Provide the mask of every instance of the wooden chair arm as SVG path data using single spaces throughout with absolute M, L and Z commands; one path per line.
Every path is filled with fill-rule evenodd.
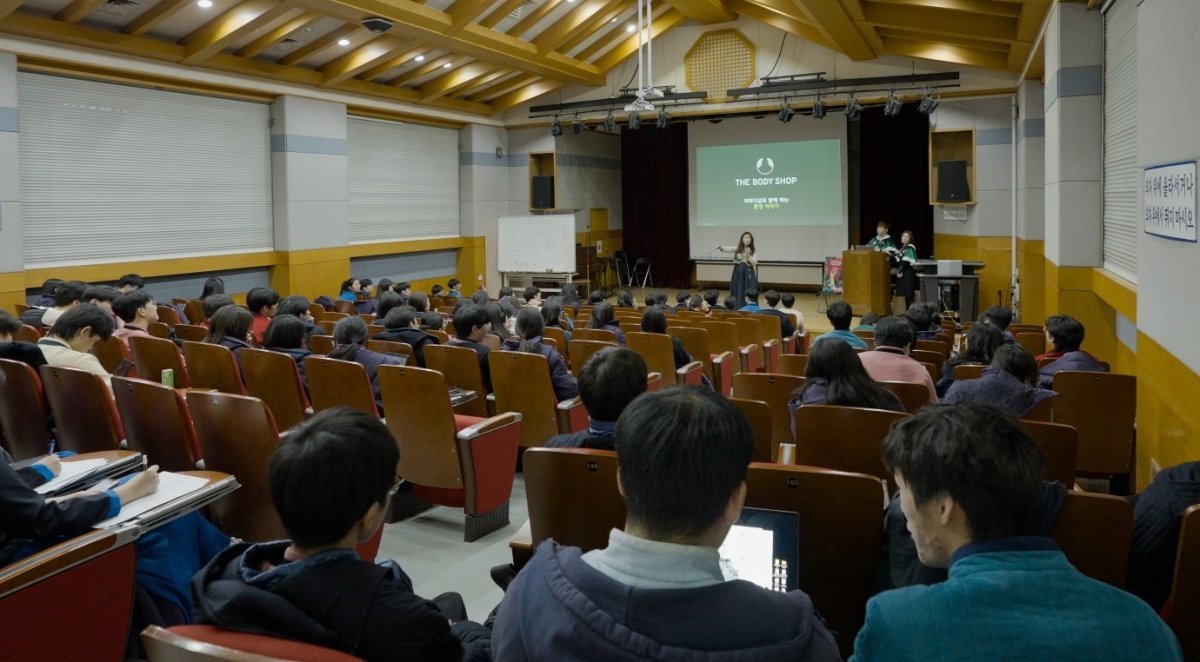
M 556 414 L 559 434 L 568 434 L 586 429 L 588 425 L 586 410 L 583 406 L 581 397 L 577 396 L 557 403 Z
M 518 571 L 522 569 L 532 556 L 533 552 L 531 524 L 527 519 L 510 540 L 510 548 L 512 555 L 514 565 Z
M 703 365 L 700 361 L 694 361 L 676 370 L 677 383 L 696 386 L 702 385 Z
M 755 343 L 751 343 L 740 347 L 740 359 L 743 372 L 761 372 L 761 364 L 762 354 L 759 345 Z
M 14 593 L 58 574 L 118 547 L 134 541 L 137 537 L 136 526 L 109 530 L 92 530 L 58 544 L 0 569 L 0 597 Z
M 497 415 L 496 398 L 494 393 L 487 394 L 485 399 L 487 416 L 491 417 Z
M 713 373 L 713 381 L 718 393 L 727 397 L 732 393 L 732 378 L 734 374 L 739 366 L 735 366 L 735 358 L 733 353 L 728 350 L 719 354 L 712 359 Z
M 656 392 L 660 390 L 662 385 L 662 377 L 661 373 L 655 372 L 649 372 L 647 379 L 647 392 Z
M 469 515 L 479 515 L 488 513 L 505 504 L 510 499 L 516 465 L 522 415 L 516 412 L 504 412 L 459 431 L 456 440 L 459 453 L 464 492 L 464 511 Z

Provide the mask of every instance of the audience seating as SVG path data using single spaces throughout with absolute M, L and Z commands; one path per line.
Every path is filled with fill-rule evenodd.
M 297 641 L 261 635 L 222 629 L 212 625 L 190 625 L 176 626 L 166 629 L 151 624 L 140 635 L 142 644 L 150 662 L 190 662 L 219 661 L 242 662 L 250 660 L 270 661 L 285 660 L 296 662 L 353 662 L 361 659 L 347 653 Z
M 676 316 L 666 316 L 665 323 L 668 328 L 673 327 L 689 327 L 696 326 L 697 319 L 692 319 L 680 318 Z M 640 328 L 640 319 L 633 319 L 628 321 L 622 320 L 622 326 L 626 328 Z
M 203 342 L 208 333 L 208 329 L 198 325 L 180 323 L 173 328 L 177 339 L 181 341 Z
M 615 332 L 605 329 L 578 328 L 572 332 L 572 340 L 585 340 L 606 342 L 615 344 L 617 339 Z
M 520 444 L 523 448 L 542 447 L 549 438 L 559 433 L 556 410 L 557 402 L 552 386 L 547 359 L 542 354 L 495 350 L 488 353 L 489 366 L 495 398 L 496 412 L 517 412 L 522 414 Z
M 935 384 L 941 379 L 941 364 L 930 363 L 928 362 L 920 362 L 921 364 L 926 370 Z
M 727 351 L 713 354 L 709 340 L 709 332 L 702 328 L 668 327 L 667 334 L 680 339 L 686 350 L 693 358 L 703 364 L 717 392 L 722 395 L 728 396 L 732 389 L 732 377 L 738 370 L 736 355 Z
M 112 377 L 113 391 L 129 449 L 141 452 L 149 459 L 150 464 L 156 464 L 164 471 L 180 472 L 194 470 L 202 457 L 190 411 L 184 398 L 178 390 L 149 380 L 123 377 Z
M 624 527 L 625 504 L 617 488 L 617 460 L 615 452 L 587 449 L 557 449 L 535 448 L 524 452 L 522 460 L 531 532 L 531 545 L 534 549 L 544 540 L 552 538 L 561 545 L 576 546 L 585 551 L 606 547 L 610 529 Z
M 323 331 L 323 335 L 332 336 L 333 330 L 337 320 L 321 319 L 314 324 Z
M 267 405 L 280 429 L 287 430 L 304 421 L 310 404 L 295 360 L 287 354 L 252 348 L 244 348 L 240 354 L 242 373 L 248 395 L 260 399 Z
M 937 354 L 941 356 L 941 362 L 950 358 L 952 347 L 951 343 L 944 342 L 939 340 L 920 339 L 916 341 L 914 350 L 929 351 Z
M 1177 636 L 1182 648 L 1184 659 L 1191 660 L 1200 659 L 1200 505 L 1193 505 L 1183 513 L 1171 598 L 1166 609 L 1166 620 Z
M 449 342 L 450 336 L 446 331 L 434 329 L 425 329 L 425 333 L 434 337 L 435 337 L 440 344 L 445 344 Z M 484 344 L 487 344 L 486 337 Z
M 692 362 L 680 368 L 675 371 L 675 379 L 676 385 L 703 386 L 704 367 L 702 363 L 698 361 L 692 361 Z
M 222 532 L 245 540 L 259 542 L 283 539 L 288 537 L 273 506 L 269 484 L 268 469 L 270 458 L 278 443 L 279 436 L 271 413 L 262 401 L 252 397 L 215 392 L 189 391 L 186 397 L 193 419 L 206 470 L 224 472 L 236 476 L 241 487 L 230 495 L 212 504 L 210 510 Z
M 715 352 L 729 351 L 735 356 L 739 356 L 740 364 L 735 364 L 735 372 L 760 372 L 762 355 L 757 342 L 742 343 L 737 326 L 731 321 L 697 320 L 696 326 L 708 331 L 711 345 Z M 753 340 L 758 340 L 756 335 Z
M 618 346 L 616 342 L 611 342 L 571 338 L 573 339 L 568 343 L 569 349 L 569 353 L 572 358 L 571 370 L 577 376 L 590 357 L 594 354 L 606 348 Z
M 768 373 L 741 373 L 733 376 L 733 397 L 766 402 L 770 408 L 772 416 L 772 439 L 771 457 L 774 457 L 779 443 L 793 443 L 794 439 L 791 429 L 791 415 L 787 405 L 793 394 L 805 385 L 805 378 L 791 375 Z
M 546 325 L 543 330 L 543 339 L 549 339 L 554 341 L 558 350 L 565 360 L 571 365 L 565 333 L 563 329 L 557 326 Z
M 187 318 L 190 325 L 199 325 L 207 319 L 204 313 L 202 300 L 196 299 L 186 300 L 184 307 L 184 313 Z
M 183 351 L 188 367 L 189 377 L 192 387 L 212 389 L 226 393 L 245 395 L 246 391 L 242 379 L 238 362 L 230 349 L 222 345 L 210 343 L 183 341 Z
M 410 344 L 398 341 L 393 341 L 372 339 L 368 339 L 365 345 L 366 349 L 382 353 L 395 355 L 404 357 L 407 365 L 416 365 L 414 350 Z
M 1134 452 L 1134 428 L 1137 394 L 1135 376 L 1107 373 L 1064 371 L 1054 375 L 1053 388 L 1058 394 L 1051 402 L 1054 422 L 1073 426 L 1079 434 L 1079 447 L 1077 461 L 1077 473 L 1088 477 L 1107 477 L 1111 479 L 1111 493 L 1127 495 Z
M 407 366 L 381 366 L 378 374 L 389 427 L 400 449 L 399 475 L 413 487 L 413 494 L 428 502 L 465 509 L 464 541 L 472 542 L 509 524 L 509 507 L 520 436 L 521 414 L 507 412 L 489 419 L 453 415 L 446 378 L 438 371 Z
M 556 417 L 558 428 L 560 434 L 568 434 L 582 431 L 588 428 L 589 424 L 588 414 L 580 396 L 558 402 L 556 409 Z
M 804 377 L 808 359 L 808 354 L 785 354 L 779 357 L 778 372 L 783 374 L 787 374 Z
M 1046 342 L 1044 333 L 1040 332 L 1033 332 L 1029 333 L 1014 333 L 1014 337 L 1017 344 L 1018 344 L 1035 357 L 1046 352 Z
M 314 321 L 321 318 L 321 316 L 327 312 L 325 308 L 319 304 L 309 302 L 309 314 L 313 317 Z
M 1043 479 L 1061 482 L 1070 488 L 1075 485 L 1075 469 L 1077 460 L 1078 436 L 1075 429 L 1067 425 L 1023 419 L 1023 423 L 1030 436 L 1038 445 L 1043 457 Z
M 308 381 L 310 401 L 315 413 L 334 407 L 345 406 L 379 417 L 379 413 L 369 377 L 364 367 L 357 362 L 334 359 L 313 355 L 304 358 L 305 373 Z
M 874 330 L 862 330 L 856 329 L 851 332 L 860 338 L 866 340 L 872 340 L 874 337 Z
M 170 339 L 171 335 L 171 328 L 162 322 L 153 322 L 148 325 L 147 330 L 150 336 L 162 339 Z
M 159 322 L 163 323 L 172 329 L 182 321 L 177 310 L 174 306 L 160 303 L 157 307 Z
M 775 368 L 780 351 L 780 338 L 774 338 L 764 339 L 762 328 L 757 319 L 753 316 L 735 317 L 730 320 L 736 327 L 739 342 L 757 345 L 761 354 L 758 358 L 757 372 L 776 372 Z
M 1022 417 L 1023 420 L 1049 422 L 1053 420 L 1053 400 L 1056 398 L 1048 398 L 1039 402 Z
M 40 367 L 40 373 L 47 400 L 55 422 L 56 449 L 80 453 L 118 449 L 124 435 L 106 380 L 96 374 L 73 368 L 46 365 Z
M 13 336 L 13 341 L 36 343 L 42 336 L 41 332 L 38 328 L 23 323 L 21 327 Z
M 772 462 L 776 456 L 778 445 L 774 436 L 772 410 L 769 404 L 761 400 L 750 399 L 739 397 L 732 397 L 728 400 L 735 405 L 746 417 L 749 422 L 755 438 L 755 448 L 753 460 L 760 462 Z
M 11 455 L 17 460 L 41 456 L 48 453 L 52 436 L 49 429 L 50 417 L 41 380 L 35 370 L 26 363 L 0 358 L 0 374 L 4 375 L 0 383 L 0 432 Z
M 923 407 L 929 404 L 930 391 L 925 384 L 893 381 L 878 382 L 897 396 L 908 413 L 915 413 Z
M 368 338 L 372 338 L 387 331 L 386 327 L 380 324 L 367 324 L 367 330 Z
M 661 373 L 664 386 L 673 386 L 677 383 L 672 340 L 670 336 L 666 334 L 635 332 L 626 333 L 626 346 L 640 355 L 646 363 L 649 371 Z
M 954 367 L 953 378 L 956 381 L 963 381 L 982 377 L 983 370 L 986 366 L 974 364 L 965 364 Z
M 338 299 L 334 301 L 334 308 L 336 312 L 351 316 L 356 314 L 356 302 L 354 302 Z
M 329 355 L 335 348 L 335 344 L 332 335 L 314 334 L 316 335 L 309 336 L 307 340 L 308 346 L 311 352 L 318 355 Z
M 327 321 L 334 323 L 339 320 L 350 316 L 351 315 L 343 312 L 328 311 L 324 311 L 315 316 L 315 321 L 319 324 L 320 322 Z
M 124 346 L 118 338 L 110 336 L 108 339 L 96 342 L 90 353 L 97 357 L 104 369 L 110 373 L 114 373 L 123 361 L 127 359 Z
M 777 359 L 780 355 L 796 353 L 796 334 L 788 337 L 783 337 L 783 320 L 776 316 L 764 313 L 749 316 L 759 324 L 759 340 L 765 345 L 772 340 L 777 340 L 779 349 L 773 353 Z M 768 366 L 768 372 L 779 372 L 778 369 L 772 369 Z
M 140 377 L 161 383 L 162 370 L 171 369 L 174 373 L 174 387 L 179 388 L 187 388 L 191 386 L 189 375 L 179 350 L 173 342 L 167 339 L 148 336 L 133 336 L 128 339 L 136 372 Z
M 909 352 L 909 357 L 919 362 L 932 364 L 938 366 L 940 366 L 948 359 L 940 353 L 928 350 L 914 349 Z
M 1070 490 L 1052 536 L 1072 564 L 1085 575 L 1120 588 L 1125 587 L 1133 524 L 1133 507 L 1127 500 L 1115 496 Z
M 796 463 L 800 464 L 871 475 L 886 480 L 891 488 L 895 487 L 893 476 L 885 469 L 881 457 L 881 445 L 895 422 L 906 418 L 908 414 L 876 409 L 822 405 L 806 405 L 798 409 L 793 416 L 796 430 Z
M 463 414 L 479 417 L 484 417 L 488 415 L 486 396 L 487 392 L 483 383 L 478 354 L 472 348 L 438 344 L 426 346 L 423 352 L 427 368 L 439 371 L 443 374 L 449 386 L 475 392 L 477 397 L 456 407 L 457 411 Z

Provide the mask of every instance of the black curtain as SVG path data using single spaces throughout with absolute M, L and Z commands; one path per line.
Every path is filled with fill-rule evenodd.
M 859 204 L 859 239 L 862 244 L 875 234 L 875 227 L 879 221 L 890 221 L 892 238 L 899 245 L 901 231 L 912 230 L 919 259 L 929 258 L 933 253 L 933 214 L 929 199 L 929 117 L 920 113 L 915 103 L 904 105 L 898 117 L 884 117 L 882 107 L 864 108 L 859 120 L 860 142 Z
M 653 284 L 658 287 L 687 288 L 692 278 L 688 238 L 688 181 L 687 122 L 674 123 L 666 129 L 659 129 L 646 122 L 637 131 L 622 127 L 622 150 L 623 244 L 631 270 L 637 258 L 651 258 Z

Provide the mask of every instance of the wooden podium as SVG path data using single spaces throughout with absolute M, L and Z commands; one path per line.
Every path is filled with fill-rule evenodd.
M 889 260 L 885 253 L 867 249 L 853 249 L 842 252 L 843 299 L 851 306 L 854 315 L 860 315 L 872 311 L 884 316 L 891 315 L 891 289 Z

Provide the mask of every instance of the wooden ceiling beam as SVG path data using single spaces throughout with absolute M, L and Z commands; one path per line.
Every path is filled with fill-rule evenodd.
M 508 69 L 501 69 L 491 74 L 475 79 L 457 91 L 456 95 L 461 98 L 465 98 L 486 87 L 494 84 L 498 84 L 515 76 L 520 75 L 519 71 Z
M 980 40 L 956 36 L 941 36 L 935 39 L 938 44 L 948 44 L 980 50 L 1001 52 L 1007 55 L 1010 50 L 1010 44 L 996 41 Z M 890 38 L 904 39 L 918 42 L 923 41 L 929 42 L 934 41 L 930 36 L 915 31 L 892 28 L 879 28 L 878 33 L 881 38 Z
M 370 81 L 414 59 L 419 56 L 426 56 L 433 50 L 425 46 L 421 46 L 404 51 L 394 56 L 382 61 L 355 75 L 355 78 Z
M 481 27 L 492 28 L 499 23 L 519 7 L 523 5 L 527 0 L 506 0 L 506 2 L 490 13 L 483 17 L 479 23 Z
M 408 71 L 402 73 L 387 81 L 388 86 L 403 87 L 407 82 L 418 79 L 442 68 L 447 64 L 451 65 L 449 69 L 466 64 L 471 59 L 449 53 L 425 63 Z
M 278 64 L 288 66 L 300 63 L 306 59 L 335 45 L 338 40 L 348 37 L 361 27 L 356 24 L 345 24 L 324 35 L 320 36 L 284 55 L 277 60 Z
M 562 82 L 544 79 L 519 88 L 495 99 L 490 103 L 493 113 L 498 113 L 542 95 L 562 86 Z
M 355 76 L 377 65 L 383 60 L 404 62 L 422 52 L 426 48 L 416 40 L 405 41 L 404 39 L 381 37 L 358 47 L 350 52 L 335 58 L 317 69 L 326 76 L 319 87 L 330 87 Z
M 526 32 L 533 27 L 556 9 L 564 0 L 545 0 L 545 2 L 528 13 L 522 15 L 521 19 L 509 29 L 505 32 L 512 36 L 520 38 Z
M 608 28 L 616 27 L 611 24 L 633 5 L 633 0 L 623 0 L 614 7 L 605 12 L 595 15 L 590 22 L 583 24 L 562 43 L 556 49 L 563 53 L 568 53 L 596 34 Z
M 61 10 L 55 15 L 55 19 L 61 21 L 68 23 L 77 23 L 93 11 L 103 5 L 106 0 L 72 0 L 68 5 Z
M 144 34 L 189 5 L 191 0 L 161 0 L 155 5 L 144 11 L 121 28 L 121 32 L 130 35 L 136 36 Z
M 500 85 L 492 86 L 468 97 L 468 101 L 479 101 L 490 102 L 491 100 L 509 93 L 515 90 L 535 82 L 540 79 L 536 76 L 525 74 L 509 80 Z
M 599 58 L 595 64 L 602 72 L 608 72 L 638 50 L 638 39 L 635 31 Z M 655 38 L 688 19 L 684 14 L 672 8 L 662 13 L 652 21 L 649 33 L 651 39 Z
M 626 4 L 626 0 L 589 0 L 581 3 L 566 16 L 548 27 L 536 36 L 532 41 L 542 55 L 556 50 L 565 44 L 572 36 L 586 29 L 600 17 Z
M 873 0 L 879 2 L 912 6 L 944 9 L 957 11 L 973 15 L 986 15 L 1013 18 L 1018 17 L 1022 10 L 1022 4 L 1009 2 L 999 2 L 995 0 Z M 1041 0 L 1034 0 L 1035 4 Z
M 958 36 L 1005 42 L 1016 41 L 1017 19 L 995 16 L 983 16 L 965 17 L 961 12 L 909 5 L 900 5 L 874 1 L 865 1 L 864 6 L 867 21 L 879 27 L 889 27 L 936 35 Z
M 765 6 L 744 0 L 730 0 L 729 7 L 742 16 L 766 24 L 803 39 L 831 49 L 836 49 L 826 35 L 813 25 L 804 21 L 800 18 L 775 11 Z
M 449 96 L 462 89 L 474 81 L 491 73 L 495 70 L 496 66 L 488 63 L 476 62 L 451 70 L 444 75 L 434 79 L 418 87 L 417 91 L 423 104 L 443 96 Z
M 865 37 L 861 34 L 843 5 L 835 0 L 795 0 L 796 4 L 813 17 L 814 21 L 827 36 L 836 49 L 856 61 L 873 59 L 875 55 Z
M 702 24 L 710 24 L 728 22 L 736 20 L 737 16 L 728 6 L 727 0 L 666 0 L 666 4 L 681 12 L 688 18 Z
M 1008 70 L 1008 58 L 1006 54 L 979 50 L 956 45 L 895 38 L 883 38 L 885 52 L 895 55 L 921 58 L 998 70 Z
M 1009 68 L 1015 70 L 1023 69 L 1034 47 L 1034 43 L 1038 38 L 1043 23 L 1052 4 L 1052 0 L 1027 0 L 1021 7 L 1020 14 L 1017 19 L 1016 40 L 1010 53 L 1009 62 Z
M 24 0 L 0 0 L 0 20 L 17 10 L 24 2 Z
M 293 33 L 317 22 L 321 17 L 311 12 L 304 12 L 279 26 L 263 34 L 234 53 L 240 57 L 255 57 L 283 40 Z
M 492 4 L 493 0 L 455 0 L 447 10 L 453 21 L 447 33 L 452 34 L 458 32 L 467 25 L 471 23 L 479 14 Z
M 187 55 L 181 63 L 189 65 L 196 64 L 221 51 L 230 45 L 254 32 L 286 18 L 289 13 L 296 11 L 289 5 L 278 0 L 249 0 L 230 9 L 179 40 L 187 49 Z

